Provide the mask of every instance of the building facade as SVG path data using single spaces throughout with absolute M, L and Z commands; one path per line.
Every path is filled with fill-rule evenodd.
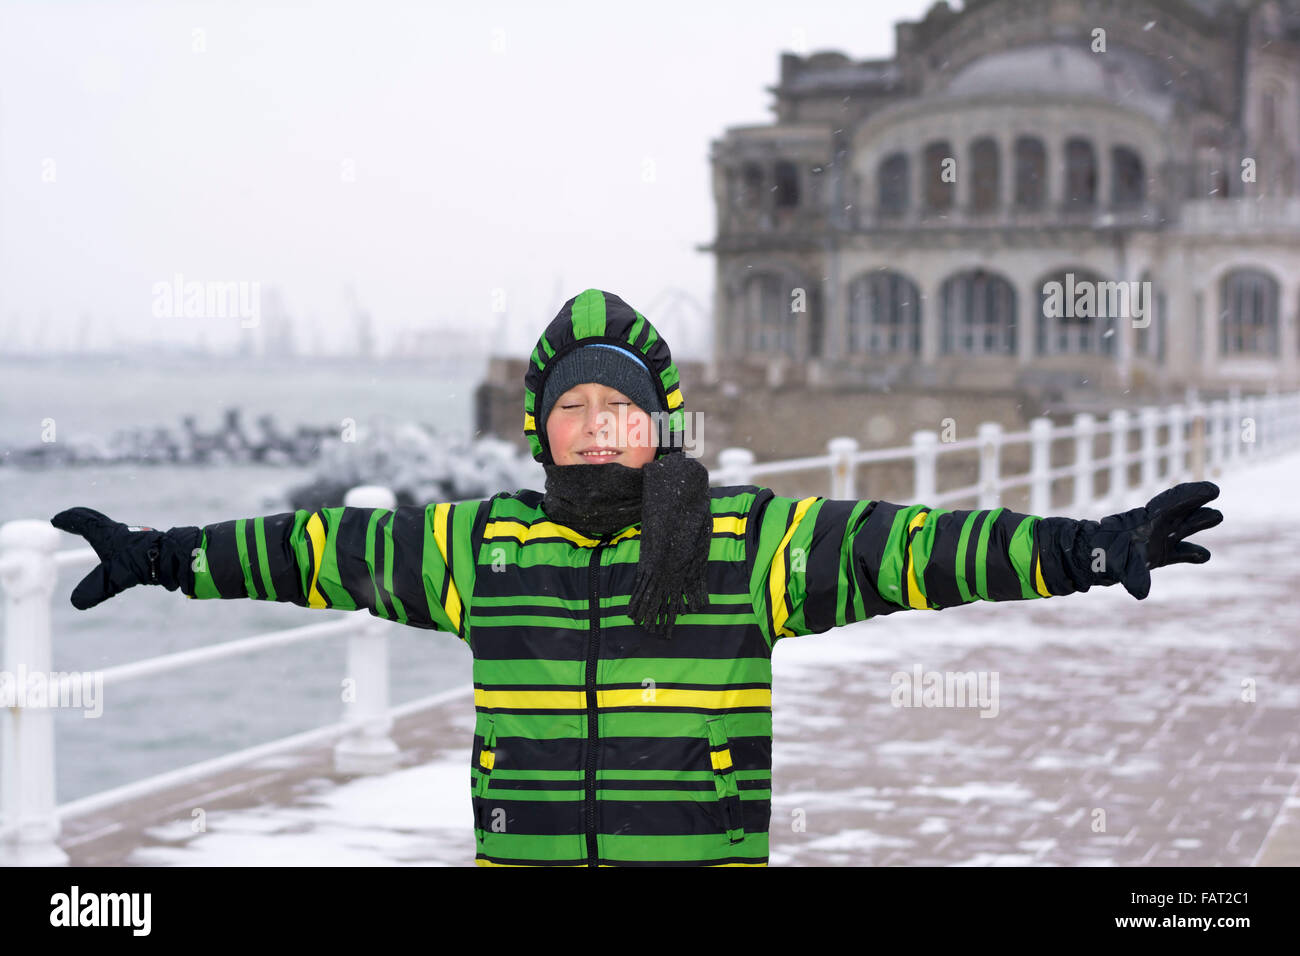
M 1066 385 L 1100 390 L 1294 386 L 1300 378 L 1300 2 L 1207 0 L 969 0 L 959 12 L 940 2 L 921 21 L 897 23 L 895 58 L 860 62 L 836 51 L 782 57 L 773 124 L 730 128 L 711 150 L 718 235 L 702 249 L 715 255 L 714 361 L 764 368 L 769 380 L 974 387 Z

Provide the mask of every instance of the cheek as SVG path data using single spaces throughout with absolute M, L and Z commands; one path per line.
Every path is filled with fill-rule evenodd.
M 574 429 L 574 423 L 566 420 L 563 416 L 554 415 L 548 420 L 547 431 L 548 442 L 553 451 L 566 451 L 571 443 Z

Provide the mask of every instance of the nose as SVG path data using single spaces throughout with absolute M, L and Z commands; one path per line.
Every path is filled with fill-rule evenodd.
M 591 435 L 604 434 L 607 430 L 607 423 L 600 409 L 593 404 L 588 407 L 586 415 L 586 432 Z

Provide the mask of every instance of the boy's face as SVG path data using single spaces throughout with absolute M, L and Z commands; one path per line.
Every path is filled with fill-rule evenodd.
M 599 383 L 582 383 L 563 393 L 553 406 L 546 423 L 547 439 L 552 458 L 557 465 L 618 463 L 630 468 L 639 468 L 654 460 L 657 446 L 657 436 L 650 416 L 618 390 Z

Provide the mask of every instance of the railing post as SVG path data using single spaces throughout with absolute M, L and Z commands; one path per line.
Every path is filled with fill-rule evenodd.
M 1085 512 L 1092 509 L 1094 496 L 1093 487 L 1093 456 L 1095 425 L 1094 415 L 1087 413 L 1079 413 L 1074 416 L 1073 426 L 1076 431 L 1073 476 L 1074 493 L 1073 509 L 1078 512 Z
M 56 841 L 61 829 L 56 807 L 53 709 L 49 707 L 29 706 L 19 697 L 16 706 L 5 707 L 0 718 L 0 746 L 4 755 L 0 771 L 0 831 L 10 831 L 0 839 L 0 863 L 42 866 L 65 865 L 70 861 Z M 3 664 L 6 678 L 14 689 L 30 675 L 51 673 L 51 606 L 57 571 L 54 560 L 60 533 L 46 521 L 20 520 L 0 525 L 0 587 L 4 592 L 5 627 Z
M 835 437 L 828 441 L 828 450 L 832 459 L 831 466 L 830 497 L 834 499 L 852 499 L 856 497 L 855 484 L 855 464 L 852 457 L 859 449 L 859 441 L 850 437 Z
M 755 459 L 753 452 L 748 448 L 723 448 L 718 454 L 719 470 L 727 477 L 728 483 L 738 485 L 752 485 L 752 471 Z
M 1207 419 L 1208 432 L 1209 464 L 1209 472 L 1208 477 L 1212 479 L 1221 475 L 1224 463 L 1224 449 L 1228 410 L 1223 400 L 1212 400 L 1209 405 L 1209 415 Z
M 1252 441 L 1242 441 L 1242 454 L 1249 461 L 1256 459 L 1259 451 L 1262 424 L 1259 412 L 1259 401 L 1257 396 L 1252 395 L 1244 398 L 1242 402 L 1243 417 L 1251 421 L 1250 433 Z
M 1242 405 L 1239 386 L 1232 386 L 1228 403 L 1229 411 L 1227 454 L 1227 463 L 1230 467 L 1238 464 L 1242 454 L 1241 430 L 1242 426 Z
M 1167 416 L 1168 430 L 1167 468 L 1166 484 L 1175 484 L 1183 481 L 1186 472 L 1184 430 L 1186 417 L 1184 406 L 1179 403 L 1169 407 Z
M 1110 413 L 1108 423 L 1110 433 L 1111 459 L 1109 470 L 1109 506 L 1115 511 L 1123 510 L 1128 496 L 1128 484 L 1127 480 L 1128 468 L 1128 437 L 1130 417 L 1127 409 L 1115 409 Z
M 1190 434 L 1190 467 L 1191 473 L 1190 480 L 1199 482 L 1205 480 L 1206 474 L 1206 429 L 1207 419 L 1205 405 L 1198 400 L 1192 408 L 1192 414 Z
M 1000 453 L 1003 429 L 999 422 L 985 422 L 978 426 L 977 435 L 980 451 L 979 474 L 979 509 L 984 510 L 998 507 L 1001 500 L 1000 477 Z
M 1157 459 L 1158 449 L 1156 435 L 1159 422 L 1159 409 L 1153 406 L 1143 406 L 1140 411 L 1141 439 L 1140 466 L 1140 488 L 1143 495 L 1149 495 L 1154 489 L 1157 483 Z
M 931 503 L 937 493 L 937 456 L 938 434 L 933 431 L 919 430 L 912 433 L 914 469 L 914 488 L 912 502 L 917 503 Z
M 398 765 L 400 750 L 391 737 L 392 719 L 389 715 L 389 681 L 388 638 L 394 623 L 374 616 L 348 637 L 345 706 L 345 721 L 354 727 L 334 747 L 334 765 L 336 773 L 352 775 L 387 772 Z M 396 505 L 395 497 L 390 489 L 374 486 L 360 486 L 350 490 L 344 497 L 344 507 L 393 509 Z
M 1031 449 L 1030 484 L 1030 495 L 1029 508 L 1031 515 L 1046 516 L 1051 508 L 1051 493 L 1050 458 L 1053 423 L 1050 418 L 1038 417 L 1030 421 L 1029 426 Z

